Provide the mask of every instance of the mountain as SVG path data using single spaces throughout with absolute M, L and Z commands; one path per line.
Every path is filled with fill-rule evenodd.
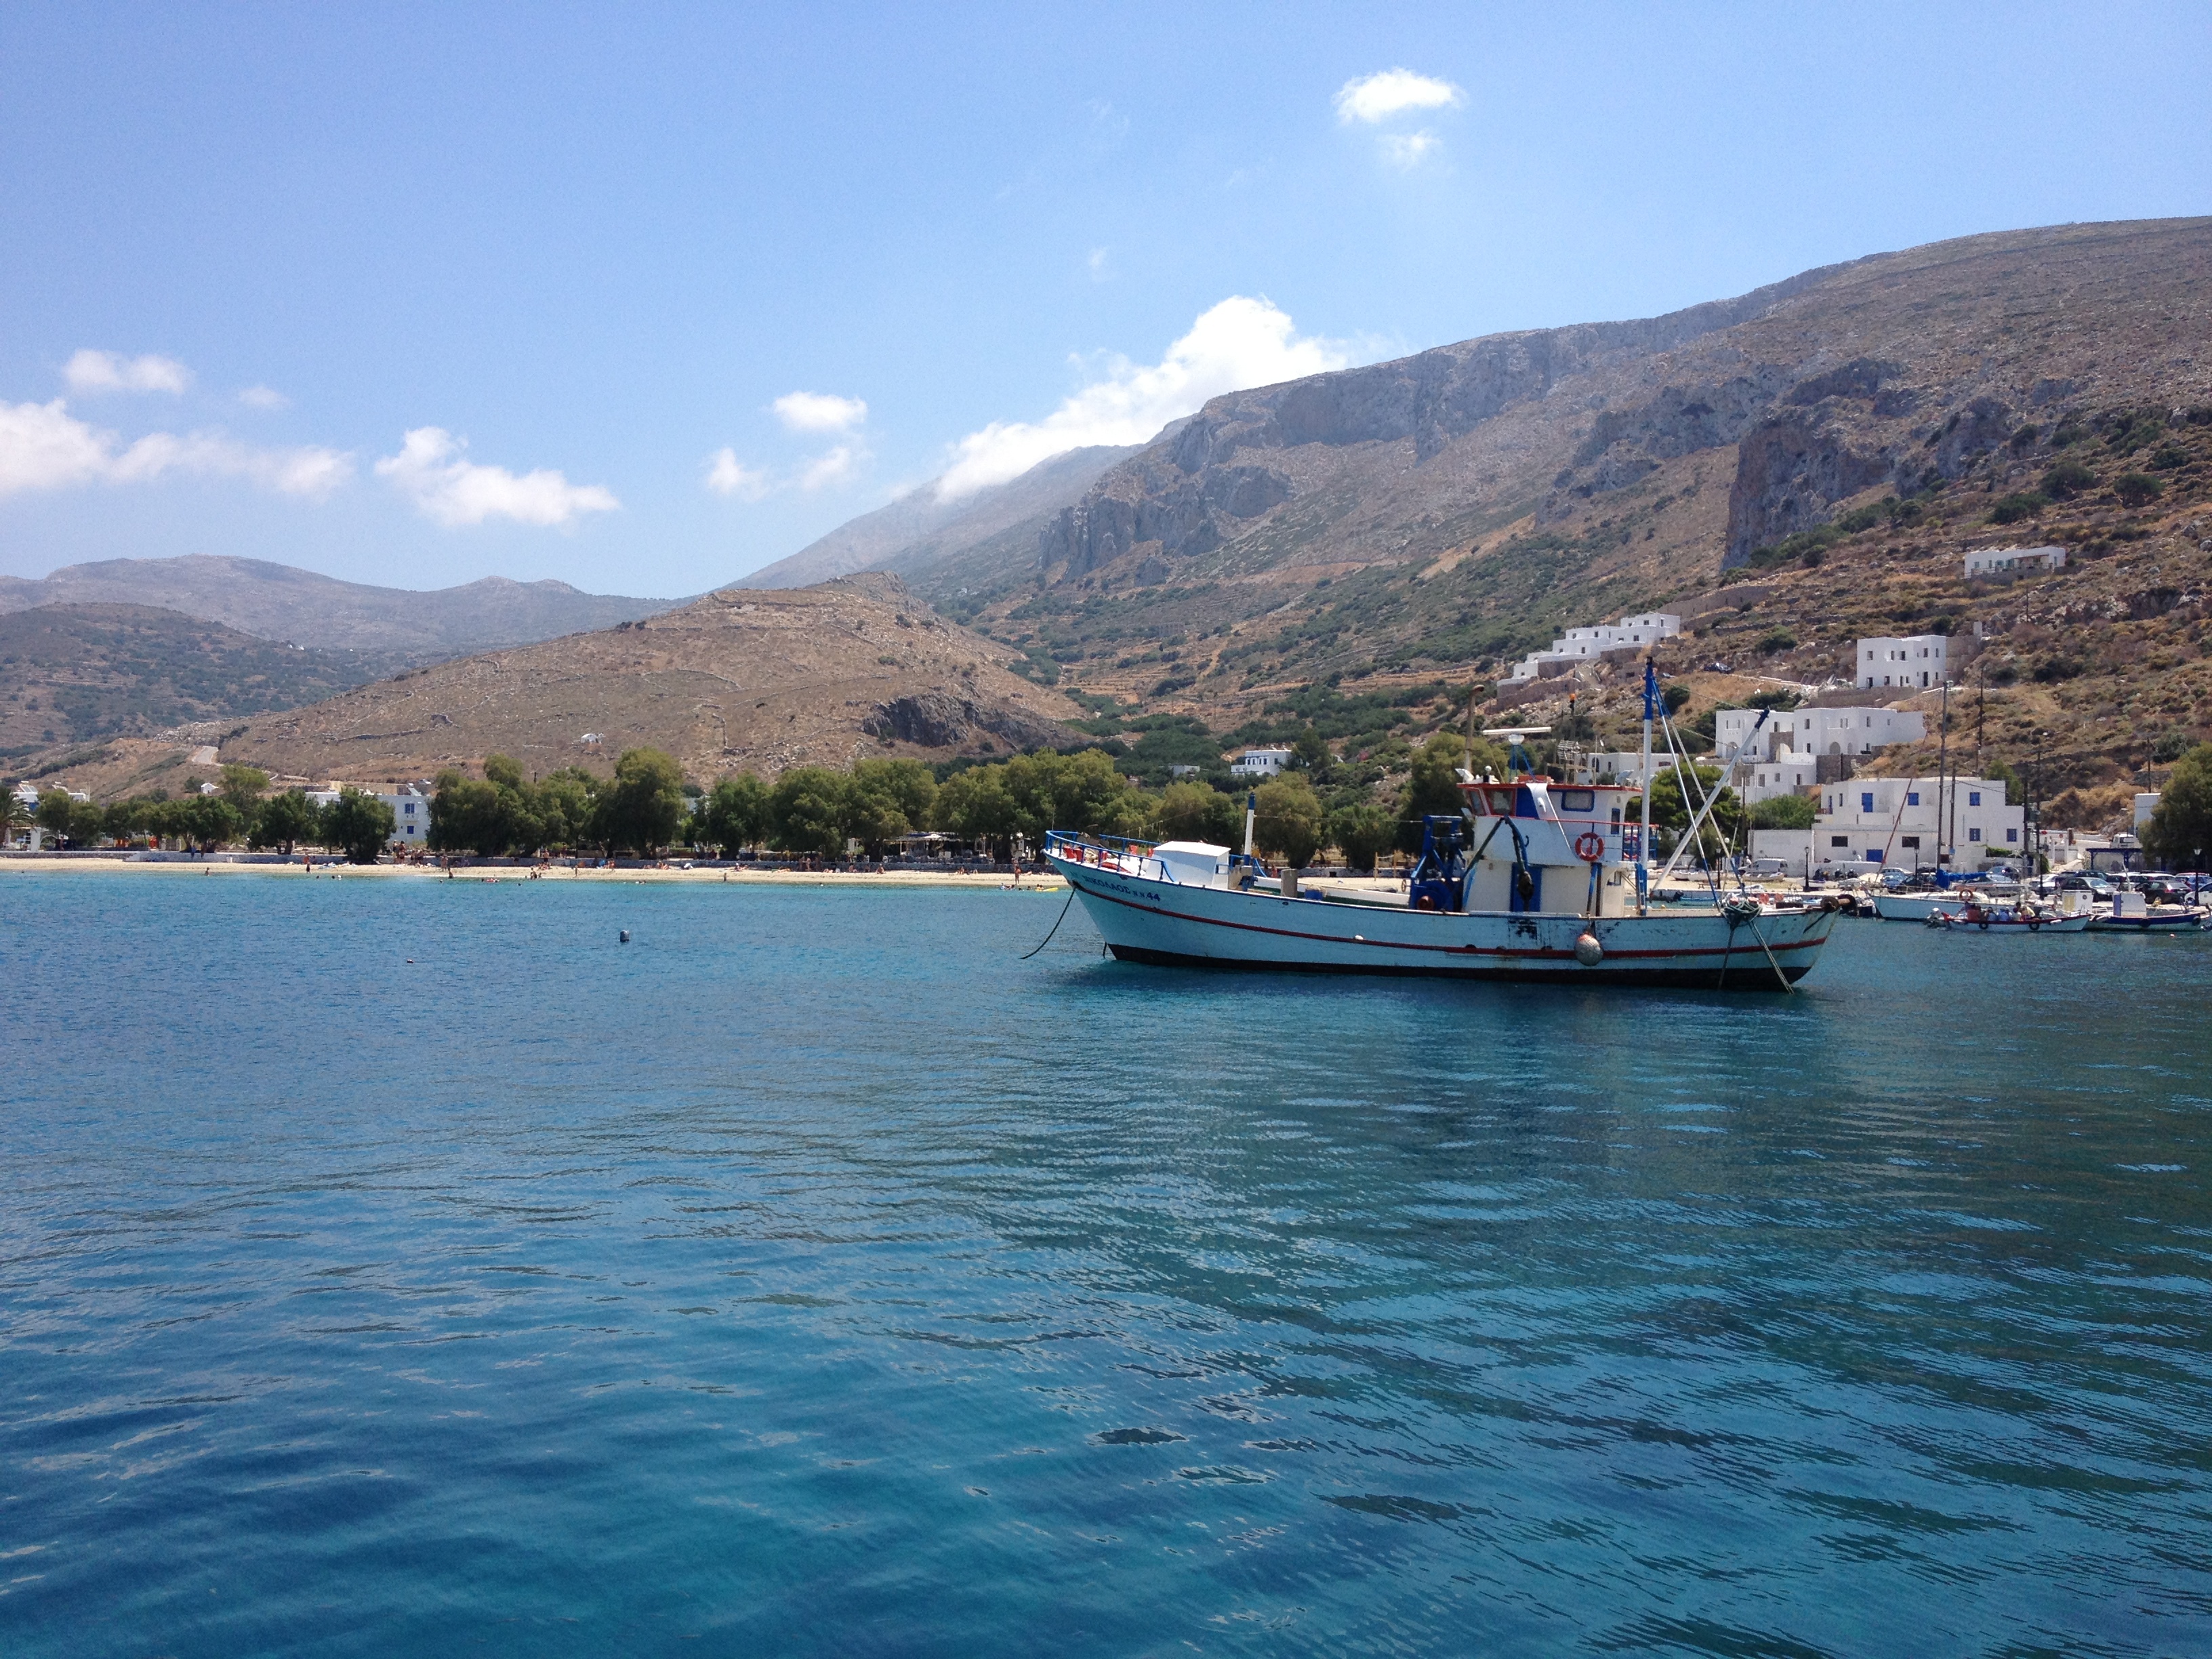
M 722 590 L 678 609 L 613 629 L 434 664 L 303 708 L 258 719 L 222 738 L 221 760 L 249 762 L 283 776 L 372 781 L 427 778 L 443 766 L 478 764 L 488 753 L 506 752 L 536 774 L 573 764 L 605 774 L 622 750 L 646 744 L 670 750 L 702 783 L 738 769 L 772 775 L 794 764 L 843 765 L 863 755 L 1001 755 L 1064 738 L 1074 706 L 1007 672 L 1009 652 L 945 623 L 891 576 L 867 574 L 796 590 Z
M 884 507 L 843 525 L 793 555 L 743 578 L 735 586 L 757 589 L 800 586 L 868 569 L 904 573 L 940 563 L 1012 532 L 1030 546 L 1049 518 L 1075 501 L 1109 466 L 1136 453 L 1135 447 L 1090 447 L 1054 456 L 1007 483 L 949 499 L 939 498 L 939 479 L 923 485 Z
M 2212 403 L 2212 219 L 2069 226 L 1975 236 L 1815 270 L 1749 294 L 1652 319 L 1486 336 L 1391 362 L 1230 394 L 1103 473 L 1025 550 L 1001 544 L 994 566 L 910 568 L 908 580 L 953 617 L 1023 650 L 1037 678 L 1151 710 L 1194 714 L 1222 727 L 1310 683 L 1486 675 L 1559 629 L 1705 593 L 1730 568 L 1860 501 L 2016 472 L 2014 434 L 2126 405 Z
M 494 576 L 455 587 L 426 592 L 366 586 L 268 562 L 219 556 L 192 555 L 158 560 L 115 559 L 64 567 L 38 580 L 0 576 L 0 613 L 56 604 L 113 604 L 158 606 L 270 640 L 324 649 L 380 653 L 386 668 L 611 625 L 667 611 L 674 601 L 588 594 L 557 580 L 520 582 Z
M 325 651 L 279 644 L 169 610 L 127 605 L 47 605 L 0 616 L 0 667 L 6 690 L 0 696 L 0 762 L 118 736 L 140 736 L 189 722 L 234 719 L 319 701 L 374 678 L 381 670 L 363 653 Z

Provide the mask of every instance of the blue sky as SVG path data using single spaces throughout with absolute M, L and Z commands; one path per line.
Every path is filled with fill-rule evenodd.
M 947 469 L 972 486 L 1064 443 L 1136 431 L 1217 390 L 1504 330 L 1657 313 L 1858 255 L 1990 228 L 2212 212 L 2212 7 L 1262 7 L 45 6 L 0 9 L 0 570 L 25 576 L 88 558 L 232 552 L 402 586 L 552 575 L 595 591 L 679 595 L 726 582 Z

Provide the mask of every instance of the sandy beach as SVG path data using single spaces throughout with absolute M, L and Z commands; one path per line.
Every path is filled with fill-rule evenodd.
M 471 866 L 446 871 L 434 865 L 391 864 L 357 866 L 317 856 L 311 869 L 301 860 L 246 862 L 217 854 L 204 860 L 149 860 L 126 855 L 53 855 L 13 853 L 0 855 L 0 874 L 54 873 L 258 877 L 283 878 L 445 880 L 511 883 L 532 881 L 836 887 L 930 887 L 1065 891 L 1065 884 L 1058 877 L 1025 872 L 1018 878 L 1004 873 L 916 871 L 862 873 L 699 867 Z

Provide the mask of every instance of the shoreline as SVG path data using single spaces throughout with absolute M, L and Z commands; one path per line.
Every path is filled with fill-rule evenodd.
M 513 866 L 463 867 L 448 872 L 433 865 L 350 865 L 338 860 L 319 860 L 311 870 L 300 861 L 246 863 L 216 858 L 146 860 L 125 856 L 76 855 L 60 857 L 12 853 L 0 855 L 0 875 L 40 872 L 104 874 L 253 875 L 285 878 L 407 879 L 484 883 L 633 883 L 744 886 L 923 887 L 1064 892 L 1066 884 L 1056 875 L 1024 872 L 1020 878 L 994 872 L 898 871 L 883 872 L 763 871 L 732 868 L 584 868 Z

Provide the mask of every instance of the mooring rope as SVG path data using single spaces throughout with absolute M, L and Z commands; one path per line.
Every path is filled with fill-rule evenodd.
M 1036 947 L 1018 959 L 1024 961 L 1030 959 L 1042 951 L 1049 942 L 1070 908 L 1077 891 L 1072 879 L 1068 884 L 1069 889 L 1068 896 L 1061 912 L 1045 937 Z

